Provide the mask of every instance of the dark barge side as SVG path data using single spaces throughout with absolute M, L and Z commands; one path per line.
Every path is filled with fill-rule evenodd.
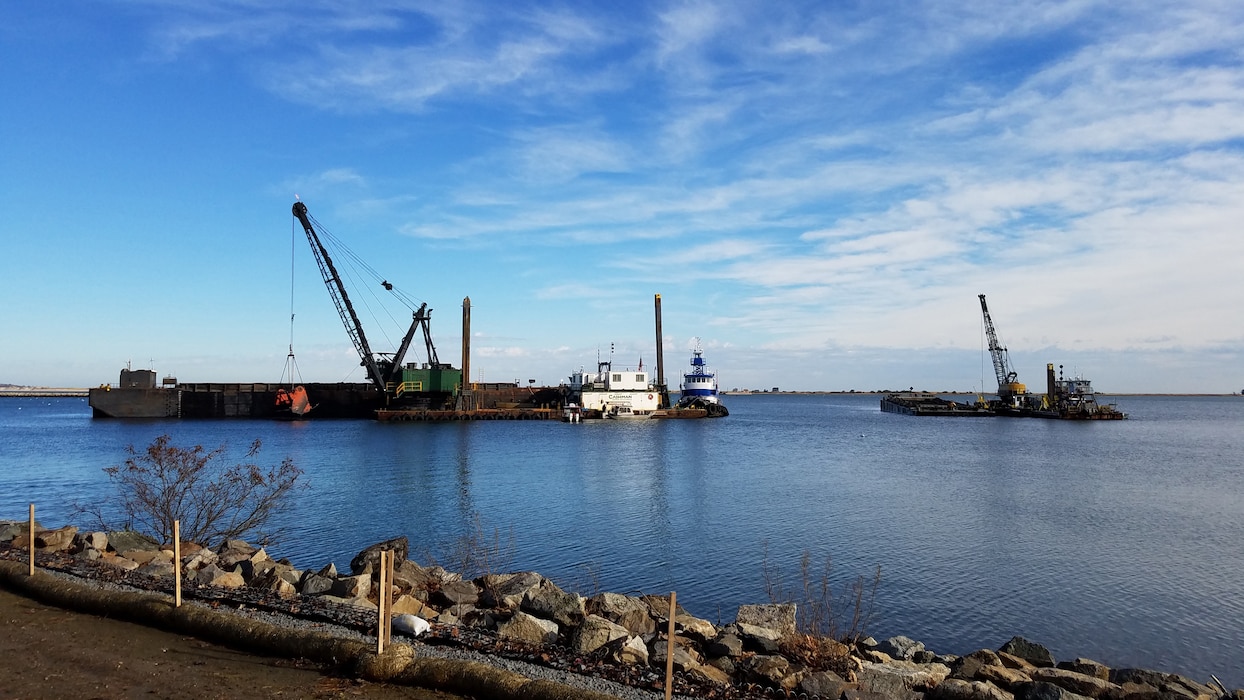
M 286 419 L 276 401 L 278 393 L 291 388 L 284 383 L 178 383 L 174 377 L 165 377 L 157 386 L 156 373 L 150 370 L 132 370 L 122 368 L 117 386 L 106 385 L 88 390 L 88 400 L 94 418 L 160 419 L 165 418 L 200 419 Z M 305 417 L 315 419 L 376 419 L 381 412 L 398 420 L 451 420 L 508 418 L 561 417 L 562 395 L 558 388 L 518 386 L 514 384 L 473 384 L 457 398 L 450 394 L 449 401 L 422 406 L 418 400 L 386 403 L 385 398 L 372 383 L 303 383 L 312 407 Z

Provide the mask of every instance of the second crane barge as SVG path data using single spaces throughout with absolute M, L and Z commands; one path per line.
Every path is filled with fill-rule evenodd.
M 933 394 L 906 392 L 886 395 L 881 401 L 881 411 L 921 416 L 986 416 L 1031 417 L 1070 420 L 1121 420 L 1127 417 L 1112 404 L 1098 403 L 1090 380 L 1079 378 L 1067 379 L 1063 376 L 1061 366 L 1056 378 L 1053 363 L 1047 364 L 1046 394 L 1030 394 L 1025 384 L 1019 382 L 1017 373 L 1010 363 L 1008 351 L 999 341 L 989 311 L 984 293 L 979 298 L 989 350 L 998 384 L 997 399 L 987 401 L 982 398 L 973 404 L 963 404 L 941 398 Z

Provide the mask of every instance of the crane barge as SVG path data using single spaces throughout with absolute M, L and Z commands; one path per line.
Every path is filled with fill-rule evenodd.
M 986 401 L 983 397 L 973 404 L 966 404 L 948 400 L 931 393 L 910 391 L 889 394 L 881 399 L 881 411 L 886 412 L 922 416 L 994 416 L 1031 417 L 1070 420 L 1120 420 L 1128 417 L 1112 404 L 1098 404 L 1090 381 L 1080 377 L 1068 379 L 1063 376 L 1061 365 L 1056 378 L 1053 363 L 1047 364 L 1047 392 L 1043 395 L 1030 394 L 1011 364 L 1007 348 L 1000 343 L 984 294 L 978 295 L 989 350 L 997 382 L 997 399 Z
M 320 238 L 304 203 L 296 201 L 291 210 L 302 226 L 326 286 L 347 332 L 373 385 L 382 397 L 384 408 L 416 408 L 434 410 L 452 409 L 457 394 L 462 384 L 462 371 L 439 361 L 430 331 L 430 310 L 425 302 L 412 312 L 412 321 L 396 351 L 392 353 L 379 353 L 372 350 L 363 327 L 330 255 Z M 414 337 L 421 330 L 428 361 L 421 365 L 414 363 L 403 364 Z M 386 291 L 393 292 L 393 285 L 386 280 L 381 282 Z

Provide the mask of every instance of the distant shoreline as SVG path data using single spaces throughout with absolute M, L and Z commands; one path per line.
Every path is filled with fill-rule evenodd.
M 894 393 L 901 393 L 909 390 L 877 391 L 799 391 L 732 390 L 722 391 L 718 394 L 730 396 L 741 396 L 758 395 L 762 396 L 785 395 L 815 395 L 882 396 Z M 1202 393 L 1104 392 L 1098 391 L 1097 396 L 1120 397 L 1219 397 L 1242 396 L 1238 393 Z M 977 391 L 935 391 L 917 390 L 921 393 L 928 393 L 942 395 L 960 395 L 975 396 L 983 394 Z M 993 392 L 985 392 L 984 395 L 993 396 Z
M 5 387 L 0 389 L 0 397 L 87 397 L 89 390 L 84 388 L 58 388 L 36 387 Z

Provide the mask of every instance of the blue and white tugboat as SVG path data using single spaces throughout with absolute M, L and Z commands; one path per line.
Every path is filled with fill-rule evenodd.
M 696 337 L 691 364 L 691 369 L 684 374 L 680 390 L 680 398 L 676 408 L 702 408 L 707 410 L 710 417 L 727 416 L 727 411 L 718 398 L 718 384 L 715 372 L 709 370 L 703 357 L 700 339 Z

